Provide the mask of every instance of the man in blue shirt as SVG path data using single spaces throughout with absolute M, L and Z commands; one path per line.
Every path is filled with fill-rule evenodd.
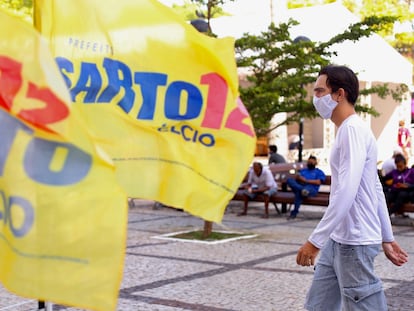
M 324 182 L 326 177 L 324 172 L 318 168 L 316 168 L 317 162 L 317 158 L 311 155 L 308 159 L 307 164 L 307 168 L 301 169 L 296 177 L 296 178 L 287 178 L 287 184 L 292 190 L 295 194 L 294 208 L 291 212 L 289 217 L 287 218 L 288 220 L 295 219 L 299 211 L 300 206 L 303 202 L 303 198 L 314 196 L 318 193 L 320 185 Z

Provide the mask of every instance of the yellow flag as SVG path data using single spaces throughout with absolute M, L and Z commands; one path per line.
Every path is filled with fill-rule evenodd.
M 2 28 L 13 31 L 0 31 L 0 234 L 0 280 L 7 289 L 21 296 L 102 311 L 115 309 L 121 279 L 126 239 L 127 205 L 127 195 L 117 183 L 114 166 L 108 157 L 95 146 L 85 127 L 79 121 L 79 113 L 70 101 L 70 95 L 48 47 L 33 27 L 11 17 L 0 10 L 0 17 Z
M 154 0 L 106 0 L 104 4 L 101 0 L 37 0 L 36 5 L 35 24 L 39 31 L 50 41 L 52 50 L 75 103 L 81 105 L 96 140 L 108 153 L 115 163 L 118 179 L 130 196 L 156 200 L 185 210 L 210 221 L 220 222 L 226 206 L 242 180 L 253 157 L 256 138 L 249 115 L 239 98 L 233 38 L 215 39 L 199 33 L 170 9 Z

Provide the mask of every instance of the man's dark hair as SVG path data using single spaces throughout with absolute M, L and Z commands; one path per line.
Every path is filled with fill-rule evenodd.
M 317 161 L 317 160 L 316 156 L 312 155 L 310 155 L 308 159 L 312 159 L 316 161 Z
M 345 95 L 347 99 L 351 104 L 355 105 L 356 102 L 359 95 L 359 82 L 357 77 L 353 71 L 345 66 L 333 65 L 329 65 L 320 69 L 319 75 L 326 75 L 327 77 L 326 84 L 332 89 L 332 93 L 337 92 L 342 87 L 345 91 Z
M 406 164 L 406 160 L 404 156 L 401 154 L 397 154 L 394 159 L 394 163 L 396 164 L 402 162 L 405 164 Z
M 275 145 L 269 145 L 269 150 L 274 153 L 277 153 L 277 146 Z
M 261 162 L 256 161 L 256 162 L 253 163 L 253 168 L 256 164 L 260 169 L 261 170 L 263 170 L 263 166 Z

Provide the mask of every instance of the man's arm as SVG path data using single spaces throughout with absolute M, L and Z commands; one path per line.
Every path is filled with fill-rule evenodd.
M 376 188 L 378 200 L 378 212 L 381 224 L 382 237 L 383 241 L 382 246 L 385 256 L 394 264 L 398 266 L 402 265 L 408 261 L 408 255 L 399 245 L 394 239 L 391 223 L 388 213 L 388 210 L 385 199 L 381 183 L 380 184 L 379 176 L 377 176 L 376 184 Z
M 319 179 L 304 179 L 304 182 L 308 184 L 319 185 L 321 185 L 321 180 Z
M 324 173 L 322 171 L 319 171 L 323 173 L 317 174 L 319 175 L 318 178 L 314 179 L 307 179 L 306 176 L 299 174 L 298 174 L 296 179 L 301 182 L 309 184 L 317 185 L 321 185 L 321 184 L 325 179 L 326 178 Z
M 315 261 L 316 258 L 319 252 L 319 248 L 318 248 L 311 243 L 311 242 L 307 241 L 298 251 L 296 260 L 297 264 L 303 266 L 307 266 L 314 265 Z
M 338 176 L 334 176 L 338 182 L 335 183 L 335 188 L 331 188 L 329 205 L 319 223 L 308 239 L 316 247 L 321 248 L 332 233 L 348 214 L 355 200 L 360 184 L 365 165 L 366 154 L 360 151 L 360 146 L 364 144 L 364 139 L 355 127 L 346 127 L 337 133 L 337 140 L 341 141 L 341 147 L 336 155 L 335 164 L 337 166 Z
M 400 247 L 396 241 L 392 241 L 394 242 L 383 242 L 382 244 L 383 250 L 387 258 L 395 265 L 400 266 L 408 262 L 408 255 L 405 250 L 404 250 Z
M 247 181 L 244 185 L 245 190 L 246 189 L 249 189 L 251 187 L 253 180 L 253 171 L 251 168 L 248 174 L 248 178 Z

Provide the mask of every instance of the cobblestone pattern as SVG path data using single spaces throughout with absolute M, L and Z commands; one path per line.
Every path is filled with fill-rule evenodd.
M 298 267 L 295 262 L 297 249 L 301 246 L 316 225 L 324 210 L 311 207 L 303 207 L 301 217 L 293 221 L 287 221 L 284 216 L 278 216 L 275 211 L 268 220 L 258 217 L 264 212 L 261 205 L 251 205 L 247 217 L 236 217 L 240 205 L 229 205 L 221 225 L 214 224 L 215 230 L 227 230 L 259 234 L 254 238 L 211 245 L 154 239 L 154 237 L 162 234 L 187 230 L 199 229 L 203 227 L 203 221 L 186 213 L 165 207 L 155 206 L 150 201 L 136 200 L 130 203 L 128 237 L 124 275 L 120 290 L 117 311 L 181 311 L 185 310 L 200 311 L 302 311 L 305 295 L 312 279 L 313 269 L 309 267 Z M 376 270 L 383 282 L 390 311 L 414 311 L 414 270 L 411 262 L 402 267 L 393 266 L 381 252 L 376 261 Z M 0 310 L 24 311 L 37 309 L 37 301 L 25 299 L 11 294 L 0 287 Z M 412 262 L 414 255 L 414 227 L 409 226 L 394 226 L 394 232 L 399 243 L 408 251 Z M 79 309 L 53 304 L 53 310 L 78 311 Z

